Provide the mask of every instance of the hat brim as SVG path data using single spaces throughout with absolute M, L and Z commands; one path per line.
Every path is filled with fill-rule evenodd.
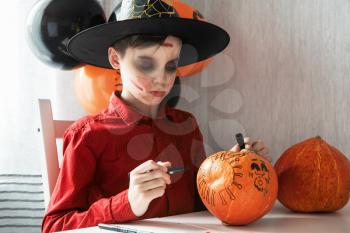
M 213 56 L 226 48 L 230 40 L 228 33 L 221 28 L 213 24 L 207 22 L 183 18 L 146 18 L 144 19 L 131 19 L 102 24 L 85 30 L 77 34 L 71 38 L 67 46 L 69 53 L 77 60 L 83 63 L 106 68 L 112 68 L 108 59 L 108 48 L 117 41 L 128 36 L 140 34 L 153 35 L 172 35 L 181 38 L 182 42 L 182 47 L 179 62 L 180 67 L 201 61 Z

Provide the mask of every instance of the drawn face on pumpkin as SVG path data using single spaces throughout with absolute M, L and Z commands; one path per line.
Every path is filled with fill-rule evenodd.
M 268 192 L 268 186 L 270 179 L 269 175 L 269 171 L 264 161 L 263 160 L 259 160 L 254 158 L 255 159 L 252 159 L 250 168 L 251 170 L 248 175 L 254 179 L 254 186 L 260 191 L 265 193 Z

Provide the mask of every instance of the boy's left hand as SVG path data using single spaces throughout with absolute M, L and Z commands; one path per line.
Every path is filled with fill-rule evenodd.
M 256 153 L 262 156 L 270 162 L 272 161 L 272 158 L 268 155 L 269 151 L 269 148 L 265 145 L 263 141 L 259 139 L 259 140 L 254 141 L 249 137 L 245 137 L 244 139 L 245 145 L 245 149 L 254 151 Z M 240 150 L 240 148 L 238 144 L 235 145 L 235 146 L 230 149 L 230 151 L 237 152 L 241 151 Z

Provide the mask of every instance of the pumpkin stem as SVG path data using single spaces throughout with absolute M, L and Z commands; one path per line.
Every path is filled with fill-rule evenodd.
M 317 139 L 323 140 L 322 139 L 322 137 L 318 135 L 314 138 Z

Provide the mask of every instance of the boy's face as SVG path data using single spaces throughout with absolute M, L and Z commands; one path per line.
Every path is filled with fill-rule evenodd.
M 176 71 L 182 43 L 180 39 L 169 35 L 161 45 L 156 45 L 144 48 L 136 47 L 137 48 L 128 47 L 123 58 L 116 53 L 118 59 L 123 85 L 123 92 L 129 96 L 131 96 L 146 105 L 157 105 L 162 101 L 172 88 L 176 77 Z

